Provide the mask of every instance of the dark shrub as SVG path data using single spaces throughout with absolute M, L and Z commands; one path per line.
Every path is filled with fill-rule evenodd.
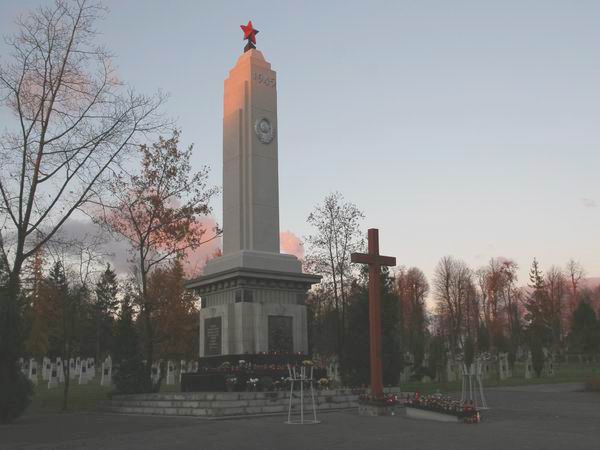
M 144 363 L 140 359 L 123 360 L 116 370 L 113 379 L 117 393 L 122 394 L 132 394 L 152 392 L 153 388 L 148 376 L 147 375 Z
M 0 423 L 7 423 L 11 422 L 23 413 L 30 403 L 33 392 L 33 385 L 19 370 L 15 365 L 11 375 L 15 383 L 0 383 Z

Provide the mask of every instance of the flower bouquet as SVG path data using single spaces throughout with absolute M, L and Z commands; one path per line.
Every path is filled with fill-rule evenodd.
M 226 388 L 228 392 L 233 392 L 238 381 L 237 377 L 233 376 L 229 376 L 225 378 L 225 382 Z
M 318 386 L 321 390 L 325 390 L 328 389 L 330 384 L 329 379 L 324 377 L 325 378 L 320 378 L 318 381 Z
M 257 388 L 259 380 L 258 378 L 249 378 L 247 382 L 247 390 L 252 392 L 257 390 Z
M 417 392 L 414 397 L 407 400 L 406 407 L 411 408 L 434 412 L 435 413 L 448 415 L 457 417 L 459 419 L 463 419 L 465 423 L 477 423 L 481 420 L 479 412 L 472 403 L 464 404 L 460 401 L 454 400 L 449 397 L 440 395 L 433 395 L 421 396 Z
M 376 406 L 397 406 L 399 402 L 397 395 L 390 393 L 389 394 L 385 394 L 381 397 L 376 397 L 371 394 L 360 394 L 358 400 L 359 404 L 362 404 Z

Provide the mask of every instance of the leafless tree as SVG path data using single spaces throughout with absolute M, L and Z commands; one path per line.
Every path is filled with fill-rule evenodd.
M 17 21 L 18 32 L 6 40 L 12 53 L 0 69 L 1 104 L 15 116 L 14 126 L 0 136 L 0 156 L 3 166 L 0 176 L 0 207 L 4 219 L 2 256 L 11 263 L 9 284 L 12 289 L 16 289 L 23 262 L 54 236 L 69 217 L 101 194 L 103 181 L 117 170 L 125 154 L 144 134 L 154 132 L 164 124 L 156 113 L 164 98 L 160 95 L 150 97 L 136 94 L 119 80 L 112 66 L 111 57 L 107 50 L 95 45 L 95 24 L 105 11 L 99 4 L 85 0 L 56 0 L 51 7 L 42 7 Z M 33 239 L 38 231 L 44 236 L 40 239 Z
M 545 286 L 547 293 L 547 299 L 549 303 L 548 308 L 551 323 L 553 347 L 556 352 L 564 338 L 564 334 L 565 327 L 568 327 L 568 322 L 569 316 L 564 320 L 565 303 L 567 290 L 567 280 L 563 271 L 558 266 L 551 266 L 546 273 L 545 280 Z
M 425 335 L 427 326 L 426 299 L 429 292 L 429 284 L 424 273 L 418 267 L 412 267 L 408 269 L 401 267 L 396 274 L 396 286 L 401 305 L 403 325 L 402 329 L 407 349 L 412 353 L 416 367 L 420 367 L 423 361 L 425 342 Z
M 338 355 L 341 351 L 346 323 L 346 311 L 347 297 L 353 270 L 350 264 L 350 253 L 361 250 L 364 245 L 364 241 L 361 236 L 360 224 L 365 215 L 352 203 L 346 202 L 341 193 L 336 192 L 327 196 L 322 205 L 317 205 L 307 219 L 308 223 L 314 227 L 315 233 L 306 237 L 308 252 L 305 262 L 309 268 L 324 276 L 324 283 L 331 282 L 333 293 L 334 306 L 337 317 L 337 341 Z
M 447 328 L 451 353 L 460 349 L 463 335 L 470 335 L 477 326 L 475 322 L 478 314 L 474 307 L 475 301 L 475 288 L 472 271 L 463 261 L 457 260 L 450 256 L 446 256 L 441 259 L 434 272 L 433 291 L 437 304 L 438 313 L 442 316 Z
M 58 308 L 59 323 L 52 325 L 59 330 L 55 333 L 59 338 L 65 381 L 63 388 L 62 411 L 68 410 L 68 403 L 70 387 L 70 360 L 77 352 L 81 338 L 80 322 L 82 318 L 82 313 L 90 299 L 90 283 L 95 274 L 99 273 L 106 255 L 102 248 L 105 243 L 104 236 L 99 234 L 93 235 L 85 235 L 78 239 L 63 237 L 59 232 L 46 244 L 48 259 L 53 262 L 54 267 L 58 262 L 64 269 L 64 273 L 68 282 L 68 291 L 63 293 L 55 304 Z
M 572 314 L 575 309 L 577 305 L 578 295 L 577 291 L 581 280 L 585 275 L 585 272 L 581 264 L 573 259 L 570 259 L 567 265 L 566 269 L 570 284 L 571 290 L 571 294 L 570 309 L 569 313 Z

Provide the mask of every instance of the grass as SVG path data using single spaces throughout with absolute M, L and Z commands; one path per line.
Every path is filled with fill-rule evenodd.
M 588 385 L 596 390 L 600 390 L 600 367 L 586 364 L 568 364 L 557 365 L 554 377 L 547 377 L 524 379 L 524 365 L 517 363 L 513 370 L 513 377 L 502 381 L 493 377 L 484 381 L 484 387 L 527 385 L 532 384 L 543 384 L 573 382 L 588 382 Z M 99 376 L 84 386 L 72 381 L 70 385 L 68 412 L 82 412 L 94 410 L 99 402 L 107 399 L 113 388 L 99 386 L 100 378 Z M 61 412 L 63 391 L 63 384 L 51 389 L 47 389 L 47 383 L 40 381 L 36 388 L 31 404 L 26 413 L 27 415 L 55 414 Z M 413 392 L 417 390 L 424 394 L 434 393 L 439 391 L 444 393 L 460 391 L 461 387 L 460 381 L 449 383 L 440 383 L 434 382 L 426 383 L 416 382 L 404 383 L 400 388 L 405 392 Z M 162 384 L 160 392 L 179 392 L 179 385 L 167 386 Z
M 77 380 L 71 380 L 69 388 L 68 407 L 68 412 L 83 412 L 95 410 L 100 401 L 107 400 L 110 394 L 114 389 L 110 387 L 100 386 L 100 375 L 85 385 L 79 385 Z M 27 415 L 37 415 L 62 413 L 63 390 L 64 386 L 63 384 L 51 389 L 47 389 L 47 382 L 43 382 L 40 377 L 38 385 L 34 387 L 34 395 L 31 403 L 26 412 Z M 163 384 L 159 392 L 179 392 L 179 385 L 175 385 L 167 386 Z
M 523 385 L 548 384 L 578 382 L 584 382 L 589 379 L 595 377 L 600 377 L 600 367 L 586 364 L 557 364 L 555 370 L 555 375 L 552 377 L 542 377 L 538 378 L 534 376 L 529 379 L 525 379 L 525 369 L 524 364 L 516 363 L 513 369 L 513 377 L 505 380 L 500 380 L 495 373 L 489 378 L 483 380 L 484 387 L 514 386 Z M 447 382 L 433 382 L 427 383 L 415 382 L 404 383 L 401 387 L 403 392 L 414 392 L 417 390 L 424 394 L 429 394 L 437 392 L 456 392 L 461 390 L 461 380 L 449 383 Z

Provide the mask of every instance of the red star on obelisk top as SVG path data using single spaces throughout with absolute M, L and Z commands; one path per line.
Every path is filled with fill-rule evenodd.
M 244 52 L 248 51 L 248 50 L 256 48 L 255 46 L 256 42 L 256 34 L 258 34 L 259 30 L 253 28 L 252 22 L 250 20 L 247 25 L 240 25 L 240 26 L 244 33 L 244 40 L 249 40 L 244 49 Z

